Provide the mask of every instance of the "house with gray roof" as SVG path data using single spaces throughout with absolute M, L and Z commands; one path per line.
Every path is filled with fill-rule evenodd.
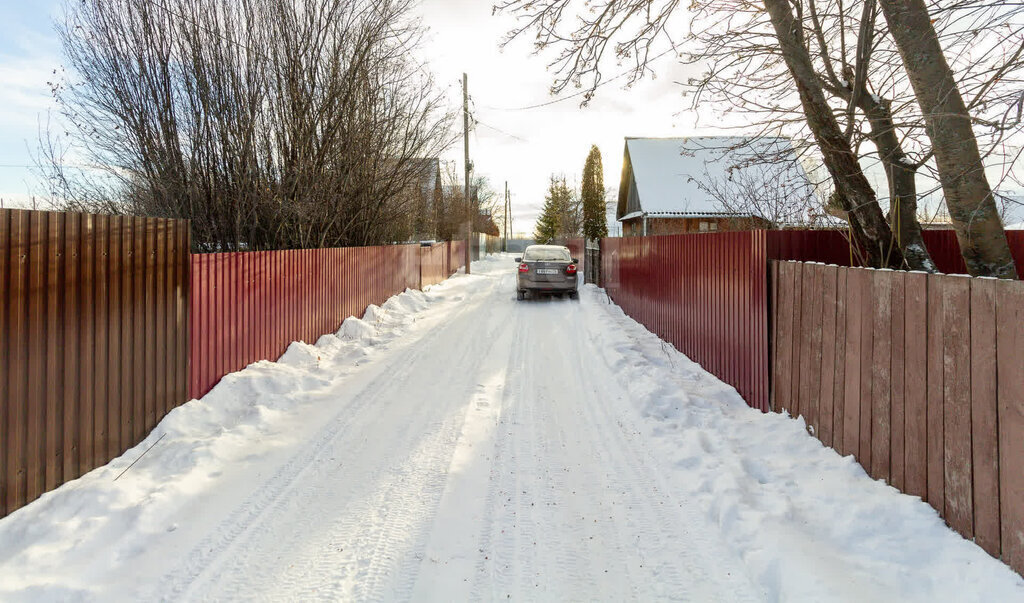
M 616 218 L 622 225 L 622 236 L 631 236 L 769 228 L 797 221 L 793 213 L 807 210 L 814 195 L 814 190 L 788 138 L 703 136 L 682 138 L 626 138 L 623 167 L 619 190 Z

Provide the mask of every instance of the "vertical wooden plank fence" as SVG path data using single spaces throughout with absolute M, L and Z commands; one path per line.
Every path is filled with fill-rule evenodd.
M 1000 530 L 1002 558 L 1018 572 L 1024 573 L 1024 475 L 1019 462 L 1024 458 L 1024 361 L 1024 296 L 1024 285 L 1018 282 L 995 282 L 996 317 L 995 324 L 998 382 L 997 400 L 999 500 L 1000 504 Z
M 795 262 L 772 262 L 771 272 L 774 276 L 773 337 L 780 357 L 771 364 L 774 373 L 772 398 L 777 408 L 804 416 L 810 431 L 843 454 L 853 454 L 871 476 L 932 503 L 953 529 L 1024 573 L 1024 477 L 1017 462 L 1024 456 L 1024 283 L 933 274 L 903 273 Z M 838 389 L 845 378 L 845 393 L 841 425 L 826 426 L 825 391 Z M 803 368 L 785 359 L 786 344 L 800 341 Z M 845 345 L 832 335 L 846 313 Z M 823 371 L 802 370 L 814 364 L 820 346 Z M 814 390 L 817 382 L 821 393 L 816 403 L 806 392 Z M 825 356 L 834 351 L 831 369 Z M 842 443 L 833 441 L 842 428 Z

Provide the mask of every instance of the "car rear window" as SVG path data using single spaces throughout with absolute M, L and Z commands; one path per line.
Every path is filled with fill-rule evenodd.
M 571 261 L 571 257 L 567 249 L 563 249 L 554 248 L 550 249 L 527 249 L 524 255 L 524 261 Z

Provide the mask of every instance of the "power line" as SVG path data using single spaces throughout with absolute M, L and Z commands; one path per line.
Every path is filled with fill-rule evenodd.
M 507 132 L 496 127 L 483 122 L 478 119 L 474 117 L 473 119 L 475 124 L 477 124 L 494 131 L 503 135 L 525 143 L 529 143 L 529 140 L 513 134 Z
M 589 89 L 578 92 L 571 95 L 554 99 L 548 101 L 520 107 L 495 107 L 485 106 L 486 109 L 501 111 L 524 111 L 548 106 L 592 93 L 594 90 L 635 72 L 637 69 L 628 69 L 618 74 L 611 78 L 601 82 Z M 670 48 L 665 51 L 648 60 L 648 63 L 659 59 L 670 52 L 674 52 L 676 48 Z

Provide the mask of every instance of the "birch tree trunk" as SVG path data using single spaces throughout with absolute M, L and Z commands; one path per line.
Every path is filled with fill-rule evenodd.
M 1016 279 L 1016 270 L 996 204 L 982 163 L 970 116 L 945 57 L 923 0 L 880 0 L 881 7 L 924 116 L 926 131 L 932 143 L 935 160 L 949 213 L 954 226 L 968 271 L 972 276 L 991 276 L 1010 279 Z

